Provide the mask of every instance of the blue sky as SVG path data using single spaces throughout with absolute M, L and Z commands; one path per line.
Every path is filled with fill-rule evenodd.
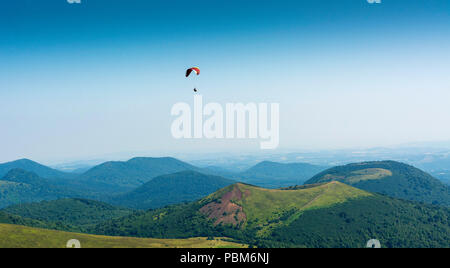
M 381 146 L 406 142 L 450 139 L 450 125 L 446 120 L 450 112 L 450 77 L 450 2 L 446 0 L 383 0 L 381 4 L 370 4 L 363 0 L 260 1 L 166 1 L 82 0 L 82 4 L 69 4 L 64 0 L 18 0 L 3 2 L 0 11 L 0 126 L 0 162 L 26 157 L 44 161 L 71 158 L 87 158 L 108 153 L 127 151 L 143 151 L 165 153 L 192 151 L 258 150 L 258 141 L 205 141 L 173 140 L 170 134 L 170 109 L 177 101 L 192 102 L 192 82 L 183 77 L 186 67 L 200 66 L 203 71 L 197 82 L 206 102 L 279 102 L 281 115 L 280 148 L 339 148 Z

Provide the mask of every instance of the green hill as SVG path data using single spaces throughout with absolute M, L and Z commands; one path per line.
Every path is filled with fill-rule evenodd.
M 188 170 L 200 171 L 201 169 L 176 159 L 167 157 L 165 158 L 134 158 L 124 162 L 106 162 L 91 168 L 82 174 L 68 173 L 56 170 L 45 166 L 27 159 L 23 159 L 11 162 L 0 164 L 0 178 L 4 177 L 10 172 L 14 170 L 20 170 L 35 174 L 43 180 L 52 185 L 70 189 L 75 192 L 77 192 L 77 196 L 92 198 L 103 197 L 107 195 L 127 192 L 133 190 L 154 178 L 158 176 L 165 175 Z
M 80 176 L 78 180 L 100 188 L 123 192 L 129 191 L 144 184 L 157 176 L 165 175 L 188 170 L 199 170 L 199 169 L 191 165 L 173 158 L 134 158 L 125 162 L 107 162 L 92 168 Z
M 277 188 L 303 184 L 307 180 L 316 174 L 326 169 L 327 168 L 319 166 L 303 163 L 288 163 L 288 164 L 264 161 L 233 177 L 238 179 L 243 182 L 268 188 Z
M 83 174 L 71 179 L 44 178 L 35 173 L 20 169 L 11 169 L 0 181 L 0 209 L 12 205 L 68 198 L 79 198 L 105 201 L 119 205 L 123 205 L 135 208 L 154 208 L 171 204 L 198 199 L 232 183 L 226 179 L 211 175 L 195 176 L 186 172 L 185 176 L 176 175 L 160 178 L 148 184 L 144 185 L 156 177 L 186 171 L 202 170 L 193 166 L 173 158 L 135 158 L 125 162 L 108 162 L 95 167 Z M 15 161 L 18 163 L 23 161 Z
M 82 248 L 245 248 L 245 245 L 229 242 L 222 238 L 210 240 L 206 238 L 176 239 L 149 239 L 125 237 L 112 237 L 74 233 L 33 228 L 15 225 L 4 224 L 0 224 L 0 248 L 66 248 L 68 240 L 77 239 L 80 243 Z
M 185 171 L 161 176 L 155 178 L 129 193 L 109 199 L 109 202 L 119 205 L 139 209 L 146 209 L 162 207 L 172 204 L 174 204 L 196 200 L 208 195 L 224 187 L 234 183 L 234 181 L 220 177 L 202 174 L 194 171 Z
M 23 218 L 31 219 L 43 222 L 49 222 L 61 225 L 66 225 L 77 226 L 79 229 L 84 231 L 96 224 L 98 224 L 104 221 L 122 217 L 130 214 L 133 212 L 127 209 L 115 207 L 108 204 L 96 201 L 81 199 L 59 199 L 61 200 L 49 201 L 44 201 L 37 203 L 24 204 L 20 205 L 16 205 L 3 209 L 2 211 L 13 215 L 17 215 Z M 25 223 L 24 225 L 30 225 Z
M 238 184 L 230 188 L 227 188 L 216 193 L 205 200 L 208 204 L 201 208 L 201 211 L 205 213 L 209 218 L 215 220 L 214 225 L 224 223 L 251 229 L 258 229 L 257 236 L 262 236 L 269 235 L 272 229 L 285 223 L 289 223 L 297 218 L 305 211 L 313 209 L 329 207 L 350 200 L 369 196 L 372 194 L 338 183 L 328 183 L 307 189 L 297 190 L 274 190 L 261 188 L 244 184 Z M 292 211 L 292 215 L 288 217 L 285 216 Z
M 78 196 L 75 192 L 66 188 L 52 184 L 50 180 L 44 179 L 34 173 L 19 169 L 12 169 L 0 181 L 0 208 L 15 204 L 20 204 L 24 203 L 37 202 L 44 200 L 51 200 L 68 197 L 69 196 Z
M 40 164 L 36 162 L 26 159 L 18 160 L 6 163 L 0 164 L 0 178 L 6 175 L 10 171 L 14 169 L 20 169 L 37 174 L 39 176 L 45 178 L 56 178 L 60 179 L 65 178 L 71 178 L 75 177 L 73 174 L 62 172 Z
M 25 218 L 20 216 L 7 213 L 3 211 L 0 211 L 0 223 L 3 224 L 8 224 L 21 225 L 31 227 L 35 227 L 40 228 L 57 230 L 74 231 L 80 231 L 80 228 L 72 225 L 69 225 L 61 223 L 56 223 L 46 222 L 28 218 Z
M 104 188 L 100 188 L 93 184 L 72 179 L 67 180 L 63 179 L 51 179 L 43 178 L 32 172 L 30 172 L 20 169 L 12 169 L 4 177 L 0 179 L 0 208 L 18 204 L 38 202 L 45 200 L 54 200 L 66 198 L 77 198 L 101 200 L 107 199 L 112 193 Z
M 230 237 L 242 243 L 264 247 L 364 247 L 369 239 L 379 239 L 384 247 L 450 247 L 449 209 L 404 201 L 366 192 L 338 182 L 329 183 L 292 190 L 271 190 L 243 184 L 235 184 L 222 189 L 199 201 L 143 212 L 139 212 L 129 216 L 99 224 L 95 229 L 95 233 L 108 235 L 165 238 L 185 238 L 203 236 Z
M 9 224 L 13 224 L 29 226 L 38 227 L 43 227 L 47 225 L 46 223 L 35 220 L 24 218 L 20 216 L 7 213 L 3 211 L 0 211 L 0 223 Z
M 449 187 L 430 175 L 410 165 L 392 161 L 380 161 L 378 162 L 368 162 L 358 163 L 335 167 L 324 171 L 318 174 L 306 182 L 306 184 L 321 183 L 333 181 L 339 181 L 361 189 L 403 199 L 450 206 L 450 196 Z

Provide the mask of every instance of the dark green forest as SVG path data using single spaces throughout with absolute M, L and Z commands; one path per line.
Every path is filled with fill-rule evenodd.
M 155 178 L 136 189 L 126 194 L 112 197 L 108 201 L 113 204 L 138 209 L 146 209 L 163 207 L 169 205 L 192 201 L 202 198 L 210 194 L 235 182 L 231 180 L 216 176 L 206 175 L 193 171 L 186 171 L 178 173 L 160 176 Z
M 133 212 L 132 210 L 113 206 L 108 204 L 92 200 L 78 199 L 59 199 L 61 200 L 49 201 L 44 201 L 37 203 L 24 204 L 20 205 L 15 205 L 7 208 L 1 211 L 11 214 L 17 215 L 23 218 L 31 219 L 43 222 L 47 222 L 70 226 L 76 226 L 83 230 L 86 230 L 91 227 L 107 220 L 118 218 L 129 215 Z
M 381 161 L 377 162 L 372 162 L 358 163 L 335 167 L 326 170 L 318 174 L 304 184 L 310 184 L 328 182 L 334 180 L 339 181 L 364 190 L 371 192 L 379 193 L 393 197 L 402 199 L 422 202 L 432 204 L 450 206 L 450 197 L 449 186 L 444 184 L 435 178 L 419 169 L 409 165 L 393 161 Z M 358 175 L 357 172 L 371 169 L 384 169 L 392 172 L 392 175 L 378 179 L 366 180 L 361 180 L 357 182 L 352 182 L 351 179 Z

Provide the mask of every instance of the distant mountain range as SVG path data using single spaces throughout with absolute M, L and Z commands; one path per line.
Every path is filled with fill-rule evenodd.
M 302 163 L 284 164 L 264 161 L 243 172 L 235 173 L 216 167 L 200 168 L 173 158 L 134 158 L 124 162 L 107 162 L 94 167 L 82 174 L 71 174 L 55 170 L 29 160 L 20 160 L 0 165 L 0 170 L 8 172 L 0 180 L 0 208 L 11 205 L 65 198 L 83 198 L 104 201 L 117 205 L 140 209 L 157 208 L 176 203 L 194 201 L 237 181 L 268 188 L 280 188 L 304 184 L 311 184 L 338 181 L 365 190 L 404 199 L 436 204 L 450 205 L 448 187 L 427 173 L 408 165 L 392 161 L 367 162 L 335 167 L 327 170 L 323 167 Z M 24 167 L 31 170 L 25 170 L 18 167 Z
M 368 162 L 358 163 L 335 167 L 324 171 L 318 174 L 306 182 L 306 184 L 323 183 L 334 181 L 338 181 L 367 191 L 384 194 L 392 197 L 428 203 L 450 206 L 450 196 L 449 187 L 430 175 L 410 165 L 392 161 L 379 161 L 377 162 Z
M 303 163 L 280 163 L 265 161 L 254 166 L 249 169 L 234 176 L 235 178 L 239 178 L 239 181 L 268 188 L 277 188 L 295 185 L 300 185 L 318 173 L 326 169 L 326 167 L 319 166 Z
M 128 161 L 105 162 L 92 168 L 81 174 L 67 173 L 56 170 L 26 159 L 0 164 L 0 171 L 5 172 L 5 179 L 0 178 L 0 182 L 3 186 L 0 191 L 4 193 L 0 198 L 0 208 L 10 205 L 62 198 L 85 198 L 111 202 L 121 205 L 127 205 L 134 208 L 152 208 L 185 201 L 193 201 L 229 184 L 234 181 L 240 181 L 270 188 L 277 188 L 301 183 L 325 168 L 306 164 L 282 164 L 271 162 L 263 162 L 242 173 L 236 173 L 225 171 L 219 168 L 200 168 L 173 158 L 134 158 Z M 157 177 L 183 172 L 192 170 L 196 174 L 182 177 L 178 174 L 162 178 Z M 179 186 L 167 184 L 176 182 Z M 167 178 L 173 179 L 165 182 Z M 10 180 L 14 177 L 15 181 Z
M 10 170 L 15 169 L 20 169 L 35 173 L 36 174 L 41 177 L 50 179 L 52 178 L 63 179 L 70 178 L 74 178 L 76 175 L 59 171 L 27 159 L 22 159 L 6 163 L 0 164 L 0 178 L 6 175 Z
M 93 232 L 99 234 L 119 236 L 129 236 L 163 238 L 184 238 L 202 236 L 230 237 L 242 243 L 260 247 L 364 247 L 369 239 L 379 239 L 384 247 L 450 247 L 449 208 L 430 206 L 400 200 L 363 191 L 339 182 L 331 182 L 298 190 L 271 190 L 243 184 L 234 184 L 218 191 L 198 201 L 145 212 L 139 212 L 123 218 L 100 223 Z
M 437 178 L 445 184 L 449 185 L 450 187 L 450 171 L 438 171 L 440 172 L 436 172 L 430 173 L 430 174 Z
M 125 162 L 107 162 L 94 167 L 79 176 L 77 180 L 94 185 L 98 188 L 112 189 L 123 192 L 128 190 L 132 190 L 146 183 L 155 177 L 188 170 L 200 170 L 200 169 L 189 164 L 173 158 L 134 158 Z

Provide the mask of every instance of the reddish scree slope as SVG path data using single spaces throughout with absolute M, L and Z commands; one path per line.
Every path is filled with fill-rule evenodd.
M 239 201 L 243 198 L 243 194 L 237 185 L 234 185 L 232 190 L 224 194 L 221 198 L 219 202 L 214 201 L 206 205 L 199 210 L 210 219 L 215 220 L 215 225 L 224 224 L 231 224 L 237 226 L 245 222 L 247 218 L 241 206 L 232 201 Z

